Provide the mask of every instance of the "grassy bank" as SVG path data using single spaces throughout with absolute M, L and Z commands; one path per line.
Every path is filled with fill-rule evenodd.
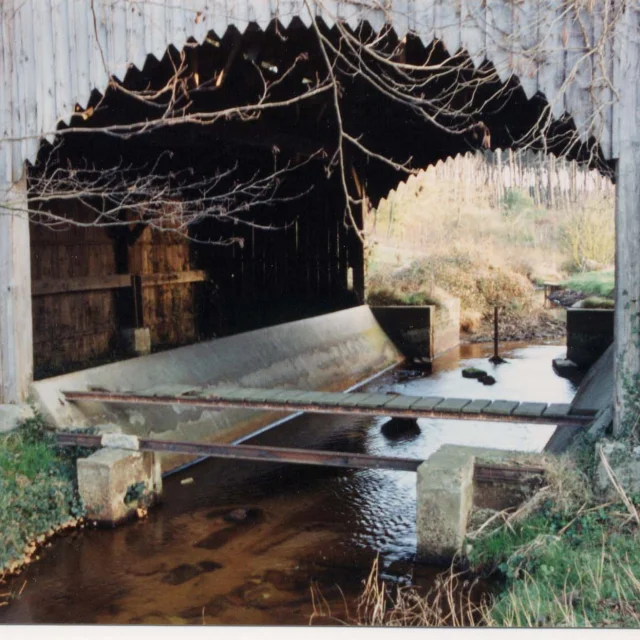
M 564 282 L 565 288 L 592 296 L 596 296 L 600 298 L 610 298 L 614 295 L 615 281 L 614 270 L 604 270 L 600 271 L 595 271 L 576 274 Z
M 53 437 L 45 429 L 41 419 L 37 417 L 26 421 L 16 430 L 0 436 L 0 529 L 2 533 L 0 540 L 0 574 L 14 571 L 27 561 L 36 550 L 38 544 L 61 528 L 74 525 L 82 515 L 82 506 L 76 490 L 76 451 L 56 447 Z
M 516 509 L 495 513 L 478 522 L 467 537 L 465 558 L 440 575 L 429 592 L 421 593 L 415 588 L 390 588 L 380 580 L 376 562 L 353 616 L 346 622 L 363 625 L 412 626 L 558 627 L 640 627 L 640 555 L 638 548 L 640 529 L 640 496 L 618 492 L 619 499 L 603 502 L 592 494 L 590 477 L 569 457 L 548 459 L 547 484 L 527 502 Z
M 498 592 L 483 612 L 482 620 L 487 626 L 549 627 L 640 627 L 640 555 L 638 551 L 638 508 L 640 497 L 622 495 L 618 501 L 601 502 L 591 492 L 589 479 L 575 465 L 565 462 L 554 462 L 556 476 L 551 478 L 548 486 L 515 513 L 503 514 L 497 518 L 493 529 L 489 528 L 469 540 L 468 558 L 473 571 L 498 580 Z

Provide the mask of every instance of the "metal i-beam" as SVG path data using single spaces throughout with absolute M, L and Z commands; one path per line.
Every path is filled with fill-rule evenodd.
M 376 456 L 354 453 L 345 453 L 329 451 L 315 451 L 292 448 L 248 445 L 208 444 L 179 441 L 171 441 L 140 438 L 139 449 L 145 451 L 189 454 L 200 457 L 208 457 L 265 462 L 289 463 L 347 468 L 368 469 L 377 469 L 415 472 L 423 461 L 418 459 Z M 101 436 L 81 434 L 57 433 L 58 444 L 65 446 L 76 446 L 96 448 L 101 446 Z
M 357 469 L 372 469 L 415 472 L 424 461 L 419 459 L 382 456 L 372 456 L 364 454 L 265 446 L 191 443 L 180 441 L 170 441 L 139 438 L 139 450 L 147 451 L 189 454 L 200 457 L 297 464 Z M 478 481 L 520 482 L 524 476 L 541 476 L 545 473 L 543 467 L 529 466 L 511 466 L 494 464 L 476 463 L 474 477 Z M 58 444 L 62 446 L 77 446 L 91 448 L 101 447 L 102 437 L 98 435 L 81 434 L 60 432 L 56 434 Z

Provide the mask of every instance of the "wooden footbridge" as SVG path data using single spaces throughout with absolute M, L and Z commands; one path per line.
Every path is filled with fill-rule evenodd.
M 198 387 L 173 385 L 135 392 L 115 392 L 102 389 L 64 392 L 65 399 L 72 402 L 94 402 L 126 404 L 185 405 L 217 409 L 240 408 L 257 410 L 364 415 L 414 419 L 423 418 L 465 420 L 554 425 L 576 430 L 593 419 L 591 415 L 573 415 L 569 413 L 570 405 L 494 400 L 412 396 L 407 395 L 358 392 L 349 393 L 236 387 Z M 376 469 L 415 472 L 423 461 L 419 459 L 368 455 L 355 453 L 237 444 L 208 444 L 143 438 L 135 439 L 135 448 L 146 451 L 188 454 L 196 456 L 362 469 Z M 543 470 L 538 467 L 512 467 L 486 464 L 476 466 L 475 480 L 522 481 L 522 476 L 539 476 Z M 103 443 L 102 436 L 78 433 L 58 433 L 58 443 L 64 446 L 100 447 Z
M 117 392 L 101 389 L 93 389 L 86 391 L 64 391 L 64 397 L 70 401 L 98 401 L 104 403 L 154 405 L 184 405 L 219 409 L 240 408 L 273 411 L 290 411 L 329 414 L 347 414 L 405 418 L 427 418 L 555 425 L 584 425 L 592 419 L 592 415 L 574 415 L 569 413 L 571 405 L 500 400 L 411 396 L 407 395 L 359 392 L 348 393 L 239 387 L 201 387 L 172 385 L 143 391 Z

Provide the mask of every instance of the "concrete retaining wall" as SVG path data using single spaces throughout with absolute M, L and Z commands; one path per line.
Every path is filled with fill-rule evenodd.
M 567 312 L 567 358 L 582 367 L 589 367 L 598 360 L 613 342 L 614 336 L 614 309 L 577 309 L 569 308 Z
M 242 410 L 213 411 L 189 407 L 106 405 L 98 402 L 68 403 L 63 398 L 61 390 L 105 389 L 111 391 L 134 391 L 169 385 L 233 385 L 272 388 L 297 388 L 313 390 L 343 390 L 401 360 L 402 356 L 382 330 L 368 307 L 362 306 L 338 312 L 106 365 L 36 382 L 32 387 L 36 402 L 48 421 L 59 428 L 94 425 L 111 422 L 120 425 L 125 433 L 146 437 L 204 442 L 232 442 L 288 414 Z M 161 461 L 164 470 L 181 464 L 190 458 L 172 456 Z
M 436 308 L 435 312 L 433 356 L 435 358 L 439 356 L 460 344 L 460 300 L 456 298 L 448 298 L 443 301 L 441 306 Z
M 430 361 L 459 344 L 459 325 L 460 303 L 458 299 L 450 299 L 441 308 L 432 305 L 424 306 L 378 306 L 370 308 L 376 319 L 398 349 L 406 358 L 418 361 Z

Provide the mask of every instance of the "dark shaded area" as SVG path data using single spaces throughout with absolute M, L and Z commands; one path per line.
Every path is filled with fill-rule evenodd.
M 362 245 L 345 212 L 345 196 L 341 176 L 335 163 L 338 139 L 333 91 L 299 102 L 242 118 L 222 118 L 206 125 L 188 123 L 149 128 L 145 133 L 118 136 L 94 131 L 103 127 L 157 121 L 163 109 L 111 86 L 104 95 L 94 92 L 89 105 L 79 107 L 69 126 L 88 131 L 60 135 L 60 146 L 43 145 L 33 174 L 41 171 L 53 153 L 61 166 L 108 168 L 122 163 L 142 173 L 154 163 L 162 174 L 183 177 L 187 170 L 194 181 L 228 172 L 215 188 L 230 191 L 239 183 L 267 176 L 274 168 L 299 167 L 279 179 L 270 202 L 239 212 L 237 218 L 204 219 L 191 226 L 191 268 L 206 271 L 210 279 L 201 285 L 193 309 L 195 328 L 184 341 L 217 337 L 346 308 L 364 301 L 364 255 Z M 336 68 L 344 130 L 384 158 L 420 169 L 449 156 L 481 148 L 508 148 L 525 139 L 547 105 L 540 95 L 528 101 L 515 78 L 501 86 L 495 79 L 456 94 L 452 108 L 468 103 L 482 111 L 461 124 L 444 118 L 442 124 L 466 130 L 458 135 L 431 124 L 416 108 L 383 94 L 341 61 Z M 188 46 L 180 106 L 185 116 L 257 103 L 264 89 L 264 79 L 273 84 L 271 100 L 287 101 L 302 94 L 326 75 L 326 64 L 313 30 L 294 20 L 285 32 L 274 23 L 264 32 L 252 26 L 242 35 L 231 26 L 221 39 L 212 32 L 203 45 Z M 373 206 L 408 175 L 346 143 L 344 148 L 347 189 L 354 197 L 364 193 Z M 161 61 L 149 56 L 142 70 L 131 67 L 120 86 L 130 91 L 161 90 L 179 63 L 180 53 L 170 46 Z M 447 60 L 447 53 L 437 40 L 427 46 L 411 35 L 400 43 L 392 30 L 380 36 L 380 51 L 398 53 L 404 63 L 437 65 Z M 454 59 L 462 68 L 452 69 L 425 86 L 417 81 L 412 98 L 432 99 L 453 86 L 493 73 L 489 62 L 476 71 L 463 51 Z M 547 144 L 550 151 L 587 159 L 588 147 L 571 146 L 572 122 L 566 119 L 553 125 Z M 127 247 L 136 242 L 139 225 L 111 231 L 117 272 L 128 275 Z M 136 306 L 130 290 L 113 291 L 117 327 L 136 326 Z M 366 23 L 354 34 L 363 41 L 375 36 Z M 115 344 L 108 353 L 92 354 L 93 359 L 122 357 Z M 322 28 L 329 41 L 339 47 L 339 32 Z M 362 210 L 353 211 L 356 225 L 363 228 Z M 186 199 L 193 197 L 188 181 L 181 188 Z M 383 66 L 369 60 L 372 70 L 384 73 Z M 209 244 L 236 238 L 232 245 Z M 595 155 L 591 162 L 608 169 Z

